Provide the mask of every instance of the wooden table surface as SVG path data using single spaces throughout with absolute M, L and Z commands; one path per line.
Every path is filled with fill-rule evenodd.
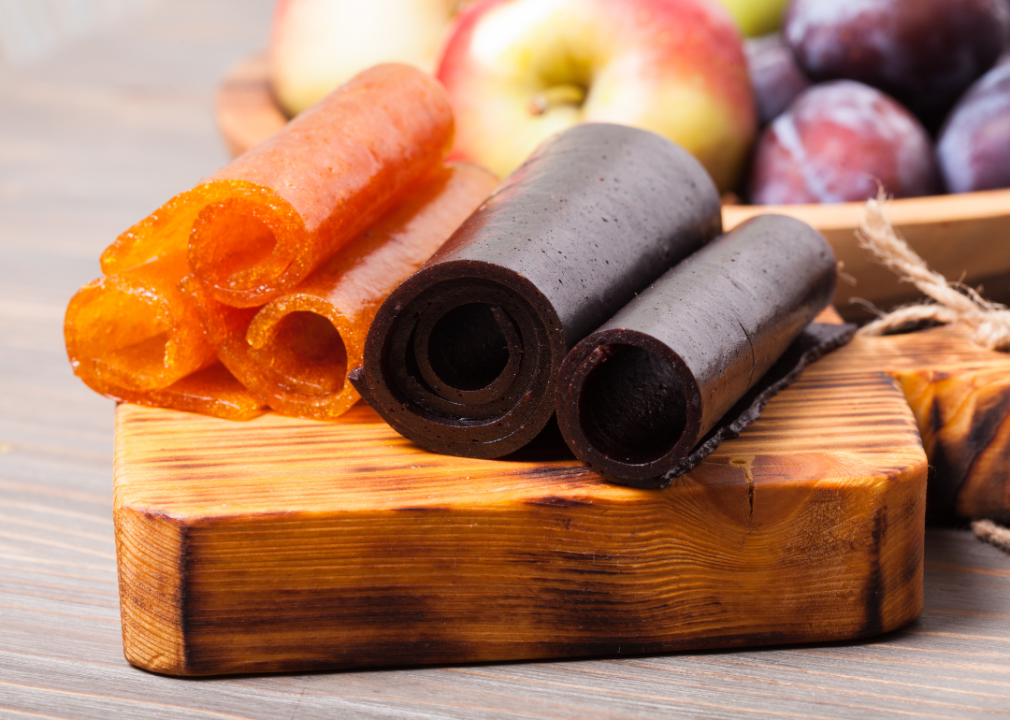
M 111 511 L 113 404 L 93 394 L 70 374 L 61 333 L 64 306 L 78 286 L 99 274 L 98 253 L 122 230 L 227 160 L 212 122 L 214 85 L 228 66 L 265 44 L 272 0 L 172 0 L 143 6 L 118 23 L 77 39 L 29 65 L 0 67 L 0 718 L 214 717 L 219 718 L 486 718 L 801 717 L 833 718 L 898 717 L 965 718 L 1010 715 L 1010 557 L 957 529 L 927 532 L 925 611 L 920 619 L 897 633 L 858 643 L 549 663 L 527 663 L 191 680 L 155 676 L 129 666 L 122 656 Z

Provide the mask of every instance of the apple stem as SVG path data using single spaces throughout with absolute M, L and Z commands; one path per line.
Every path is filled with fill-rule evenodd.
M 552 108 L 562 105 L 572 105 L 577 107 L 582 105 L 586 96 L 586 89 L 580 86 L 571 84 L 563 84 L 550 87 L 534 95 L 529 104 L 529 111 L 531 115 L 537 116 L 542 115 Z

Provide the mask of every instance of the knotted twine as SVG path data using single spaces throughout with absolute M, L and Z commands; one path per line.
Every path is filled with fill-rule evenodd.
M 877 198 L 868 200 L 863 221 L 856 234 L 860 247 L 873 253 L 877 260 L 894 272 L 902 282 L 909 282 L 935 302 L 910 305 L 898 308 L 860 329 L 859 335 L 879 335 L 929 321 L 938 324 L 956 324 L 971 330 L 971 341 L 988 350 L 1010 351 L 1010 307 L 987 301 L 975 290 L 959 282 L 948 282 L 944 276 L 930 269 L 926 263 L 893 228 L 887 216 L 888 198 L 881 189 Z
M 876 198 L 867 201 L 863 220 L 856 234 L 859 246 L 873 254 L 879 262 L 894 272 L 902 282 L 910 282 L 921 292 L 933 301 L 900 307 L 861 328 L 857 335 L 873 336 L 901 330 L 924 323 L 959 325 L 969 330 L 972 342 L 988 350 L 1010 351 L 1010 307 L 985 300 L 977 291 L 959 282 L 950 282 L 942 275 L 930 269 L 926 263 L 908 244 L 892 226 L 887 215 L 889 199 L 881 187 Z M 972 529 L 978 538 L 1010 553 L 1010 530 L 988 520 L 979 520 L 972 523 Z

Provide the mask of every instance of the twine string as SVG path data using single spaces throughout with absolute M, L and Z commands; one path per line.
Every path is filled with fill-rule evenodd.
M 981 347 L 992 350 L 1010 351 L 1010 309 L 1003 305 L 985 300 L 977 291 L 959 282 L 949 282 L 943 275 L 930 269 L 926 263 L 908 244 L 892 226 L 887 215 L 888 198 L 881 188 L 876 198 L 867 201 L 865 214 L 861 226 L 856 232 L 859 246 L 873 254 L 879 262 L 890 269 L 904 282 L 909 282 L 934 302 L 904 306 L 886 314 L 860 329 L 859 335 L 880 335 L 926 321 L 942 324 L 958 324 L 970 330 L 972 341 Z
M 1010 530 L 1005 527 L 1001 526 L 990 520 L 987 519 L 983 520 L 978 520 L 971 523 L 972 530 L 979 539 L 991 544 L 1005 552 L 1010 553 Z

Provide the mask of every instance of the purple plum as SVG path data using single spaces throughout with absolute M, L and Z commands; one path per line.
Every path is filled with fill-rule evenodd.
M 974 84 L 958 103 L 946 121 L 940 133 L 937 145 L 937 156 L 941 172 L 948 191 L 956 193 L 1010 187 L 1010 61 L 1005 61 L 995 67 Z
M 784 35 L 801 68 L 812 80 L 852 79 L 877 87 L 904 104 L 929 126 L 935 128 L 964 91 L 993 65 L 1003 50 L 1010 30 L 1010 11 L 1005 0 L 793 0 L 785 20 Z
M 893 99 L 878 90 L 854 81 L 836 81 L 812 87 L 800 95 L 762 134 L 755 153 L 750 184 L 751 200 L 754 204 L 828 203 L 864 200 L 877 194 L 878 182 L 896 198 L 933 194 L 938 186 L 936 165 L 929 135 L 915 117 Z
M 810 86 L 810 82 L 796 63 L 791 51 L 785 43 L 781 35 L 777 33 L 760 37 L 747 39 L 744 47 L 761 125 L 766 125 L 780 115 L 798 95 Z

